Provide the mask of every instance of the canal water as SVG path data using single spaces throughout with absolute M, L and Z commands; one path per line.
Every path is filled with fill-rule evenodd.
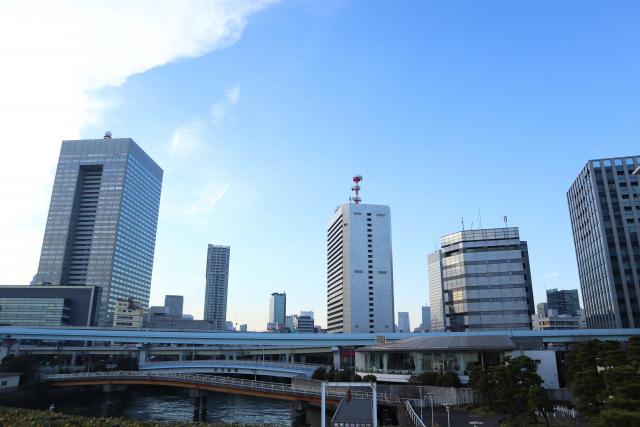
M 192 421 L 194 400 L 186 389 L 150 387 L 131 387 L 125 391 L 108 394 L 96 389 L 61 389 L 44 391 L 24 396 L 4 397 L 0 400 L 2 405 L 45 410 L 53 403 L 56 411 L 66 414 L 89 416 L 116 417 L 153 421 Z M 302 426 L 306 424 L 292 415 L 292 402 L 277 400 L 209 392 L 208 397 L 207 421 L 216 422 L 254 424 L 268 424 L 276 426 Z M 319 409 L 307 409 L 306 423 L 312 423 L 319 418 Z

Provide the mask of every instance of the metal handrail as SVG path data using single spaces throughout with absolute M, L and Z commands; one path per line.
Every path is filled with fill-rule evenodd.
M 328 365 L 322 365 L 282 362 L 267 362 L 257 361 L 235 360 L 188 360 L 186 361 L 174 361 L 148 362 L 140 365 L 140 369 L 154 367 L 162 367 L 181 366 L 185 367 L 192 366 L 234 365 L 253 367 L 264 367 L 284 369 L 307 370 L 311 371 L 316 369 L 319 367 L 328 368 Z
M 79 379 L 106 378 L 120 379 L 121 378 L 139 378 L 143 379 L 154 378 L 164 378 L 192 383 L 224 385 L 235 387 L 274 391 L 278 391 L 289 394 L 298 394 L 313 396 L 320 396 L 320 389 L 316 387 L 267 382 L 227 377 L 196 374 L 169 373 L 150 371 L 113 371 L 111 372 L 77 373 L 63 374 L 51 374 L 42 376 L 43 381 L 69 381 Z M 378 401 L 390 403 L 403 403 L 399 396 L 382 393 L 376 393 Z M 326 392 L 328 397 L 340 399 L 346 395 L 346 390 L 334 390 Z M 352 396 L 355 398 L 371 399 L 373 395 L 369 392 L 352 391 Z
M 405 400 L 405 407 L 408 413 L 409 417 L 413 423 L 415 427 L 426 427 L 426 426 L 422 420 L 417 414 L 413 408 L 410 402 L 410 400 Z

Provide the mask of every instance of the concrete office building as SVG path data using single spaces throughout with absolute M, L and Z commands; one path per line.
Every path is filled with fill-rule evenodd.
M 398 312 L 397 316 L 398 320 L 398 332 L 411 332 L 410 326 L 409 313 L 407 312 Z
M 532 329 L 537 330 L 550 330 L 573 329 L 587 329 L 586 318 L 584 310 L 578 310 L 573 314 L 559 314 L 557 310 L 553 309 L 548 309 L 544 310 L 538 310 L 532 317 Z M 539 303 L 538 309 L 542 308 Z
M 133 328 L 137 329 L 143 327 L 144 317 L 144 309 L 131 298 L 127 300 L 121 299 L 116 301 L 116 309 L 114 314 L 113 327 L 116 328 Z
M 639 156 L 589 160 L 568 191 L 567 195 L 584 307 L 589 328 L 640 328 L 640 242 L 638 236 L 640 224 L 640 196 L 637 176 L 632 174 L 640 161 Z
M 183 307 L 184 297 L 180 295 L 165 295 L 165 301 L 164 306 L 168 315 L 176 317 L 182 317 L 183 311 Z
M 327 330 L 331 333 L 347 333 L 364 332 L 373 333 L 394 331 L 394 298 L 390 212 L 389 206 L 361 204 L 359 194 L 361 177 L 357 175 L 354 179 L 354 196 L 351 203 L 341 205 L 335 212 L 329 223 L 327 234 Z
M 0 325 L 9 326 L 97 326 L 98 312 L 100 302 L 101 288 L 94 286 L 0 286 Z
M 422 322 L 420 328 L 421 331 L 426 332 L 430 331 L 431 327 L 431 313 L 430 308 L 427 304 L 426 306 L 422 306 L 421 310 L 422 318 Z
M 117 299 L 132 298 L 144 307 L 148 307 L 163 171 L 131 138 L 113 139 L 108 132 L 103 139 L 64 141 L 61 150 L 50 205 L 35 285 L 98 286 L 102 289 L 98 325 L 111 326 Z
M 531 329 L 531 317 L 534 313 L 534 306 L 527 243 L 519 239 L 519 231 L 517 227 L 471 230 L 456 232 L 441 238 L 442 249 L 430 255 L 429 259 L 430 285 L 430 295 L 432 326 L 432 331 L 467 331 Z
M 569 290 L 559 290 L 554 288 L 546 291 L 547 299 L 547 309 L 551 309 L 556 310 L 559 315 L 576 315 L 580 307 L 579 298 L 577 289 Z
M 269 308 L 269 312 L 268 329 L 271 330 L 283 329 L 286 325 L 286 293 L 282 293 L 272 293 L 270 297 Z
M 314 333 L 314 320 L 312 317 L 300 315 L 293 315 L 293 331 L 300 333 Z
M 227 296 L 228 290 L 230 247 L 209 244 L 208 247 L 206 269 L 206 284 L 205 299 L 204 320 L 213 322 L 218 330 L 226 330 Z

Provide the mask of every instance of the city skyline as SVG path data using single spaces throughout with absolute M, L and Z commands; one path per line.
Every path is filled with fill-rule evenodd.
M 227 318 L 261 331 L 268 320 L 264 302 L 273 290 L 286 289 L 291 311 L 314 310 L 317 323 L 326 326 L 326 220 L 335 207 L 349 200 L 348 180 L 357 172 L 367 177 L 363 202 L 390 205 L 392 212 L 395 309 L 420 320 L 420 301 L 428 300 L 426 258 L 443 235 L 465 227 L 501 227 L 503 215 L 527 237 L 536 304 L 545 300 L 545 288 L 580 289 L 566 193 L 588 160 L 637 154 L 640 58 L 632 53 L 640 33 L 635 18 L 640 8 L 634 1 L 605 5 L 594 2 L 503 4 L 499 13 L 484 2 L 456 4 L 372 4 L 365 7 L 356 2 L 239 2 L 225 9 L 185 2 L 170 13 L 158 7 L 118 4 L 96 14 L 93 4 L 23 6 L 20 1 L 11 13 L 0 13 L 0 32 L 12 43 L 0 46 L 6 65 L 1 82 L 4 150 L 0 160 L 0 195 L 7 209 L 0 212 L 0 285 L 28 284 L 36 272 L 61 140 L 100 138 L 108 128 L 116 137 L 132 137 L 164 170 L 164 175 L 150 303 L 161 306 L 165 294 L 184 294 L 184 312 L 201 317 L 204 298 L 203 248 L 210 242 L 223 242 L 235 248 L 230 270 Z M 108 26 L 125 18 L 132 24 L 115 33 Z

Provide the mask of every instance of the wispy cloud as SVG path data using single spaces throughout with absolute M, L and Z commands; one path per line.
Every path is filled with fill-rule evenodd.
M 0 57 L 2 61 L 2 72 L 0 76 L 0 111 L 3 139 L 10 142 L 0 158 L 0 199 L 14 208 L 0 210 L 0 268 L 7 283 L 24 283 L 35 271 L 55 164 L 61 140 L 79 138 L 82 127 L 100 121 L 105 102 L 96 98 L 95 91 L 104 87 L 121 85 L 131 76 L 185 57 L 195 57 L 230 45 L 239 39 L 250 15 L 274 2 L 269 0 L 189 0 L 179 1 L 139 0 L 135 2 L 102 0 L 48 2 L 24 0 L 5 0 L 0 3 Z M 237 99 L 239 92 L 226 100 Z M 24 168 L 26 158 L 30 167 Z
M 188 217 L 197 225 L 203 226 L 208 224 L 215 209 L 226 193 L 230 185 L 211 182 L 204 186 L 196 193 L 196 197 L 193 203 L 186 209 L 185 214 Z
M 558 272 L 549 272 L 544 274 L 540 277 L 543 279 L 551 279 L 556 278 L 560 276 L 560 273 Z
M 213 125 L 218 125 L 222 123 L 231 113 L 235 105 L 239 102 L 240 96 L 240 86 L 236 84 L 235 86 L 228 90 L 225 97 L 219 101 L 214 104 L 211 108 L 211 117 Z
M 201 119 L 197 118 L 194 118 L 183 124 L 176 129 L 173 134 L 169 146 L 169 152 L 173 155 L 187 155 L 203 151 L 206 145 L 204 141 L 207 123 Z

